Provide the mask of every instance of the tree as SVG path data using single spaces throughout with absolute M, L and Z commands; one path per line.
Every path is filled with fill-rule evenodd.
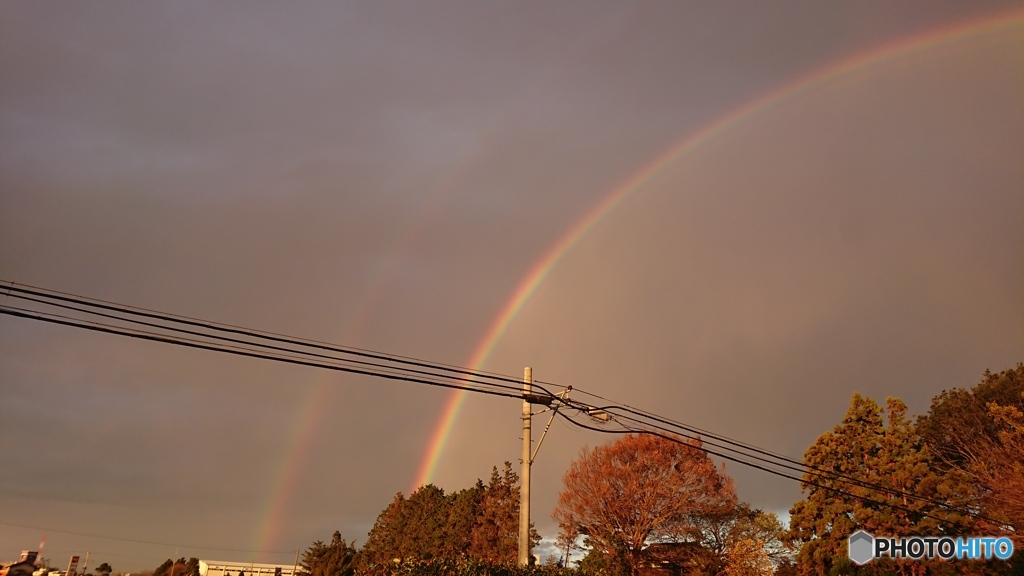
M 153 576 L 199 576 L 199 560 L 196 558 L 190 558 L 187 562 L 184 556 L 175 561 L 168 559 L 163 563 L 153 572 Z
M 918 431 L 944 468 L 959 467 L 965 469 L 970 461 L 977 459 L 976 448 L 984 442 L 997 438 L 1001 428 L 1000 424 L 992 419 L 988 405 L 994 403 L 1000 406 L 1012 406 L 1024 410 L 1024 364 L 1018 363 L 1016 368 L 994 374 L 986 370 L 980 383 L 969 389 L 957 388 L 943 391 L 933 399 L 928 413 L 918 418 L 916 426 Z
M 157 567 L 153 572 L 153 576 L 168 576 L 175 561 L 168 559 Z
M 354 572 L 354 562 L 357 552 L 353 545 L 349 545 L 341 536 L 340 532 L 334 531 L 330 545 L 318 540 L 303 553 L 302 566 L 310 576 L 351 576 Z
M 774 571 L 774 566 L 765 549 L 762 542 L 756 539 L 739 539 L 731 544 L 728 554 L 724 574 L 728 576 L 771 576 Z
M 515 565 L 518 549 L 519 493 L 518 478 L 507 461 L 502 474 L 494 467 L 487 485 L 479 480 L 473 487 L 447 495 L 438 486 L 423 485 L 406 499 L 400 492 L 379 516 L 367 539 L 359 561 L 359 566 L 388 565 L 395 563 L 474 558 L 493 565 Z M 535 545 L 541 538 L 531 527 L 531 540 Z
M 97 575 L 108 576 L 113 572 L 112 567 L 108 563 L 104 562 L 98 566 L 95 570 Z
M 445 543 L 448 537 L 449 505 L 443 490 L 429 483 L 420 487 L 406 499 L 400 492 L 380 515 L 369 533 L 363 551 L 367 563 L 388 563 L 395 561 L 429 560 L 438 557 L 444 557 Z
M 577 543 L 577 538 L 570 535 L 564 532 L 562 532 L 557 535 L 555 542 L 555 546 L 559 551 L 560 555 L 560 566 L 567 568 L 569 564 L 571 554 L 573 550 L 579 550 L 580 548 Z
M 614 551 L 609 551 L 595 545 L 590 547 L 586 554 L 578 563 L 578 571 L 582 574 L 592 574 L 612 576 L 625 576 L 630 574 L 631 568 L 625 561 L 625 555 Z
M 705 573 L 735 575 L 772 574 L 777 566 L 784 564 L 791 556 L 791 548 L 784 540 L 786 530 L 775 514 L 752 508 L 747 503 L 740 503 L 733 509 L 696 517 L 693 540 L 701 544 L 702 553 L 691 561 Z
M 518 545 L 520 490 L 518 485 L 519 477 L 512 469 L 510 462 L 505 462 L 503 473 L 499 475 L 497 468 L 493 468 L 488 484 L 480 491 L 478 509 L 471 535 L 471 556 L 493 564 L 515 565 L 518 557 Z M 539 543 L 539 534 L 531 527 L 531 548 Z
M 991 420 L 999 427 L 995 438 L 980 439 L 974 451 L 977 457 L 968 463 L 967 470 L 980 490 L 982 504 L 987 515 L 995 517 L 1011 527 L 1006 534 L 1015 540 L 1015 548 L 1024 549 L 1024 412 L 1014 406 L 1001 406 L 993 402 L 988 405 Z
M 888 398 L 885 412 L 871 399 L 854 393 L 850 407 L 841 423 L 821 436 L 805 453 L 804 463 L 808 468 L 802 488 L 807 498 L 796 503 L 791 511 L 790 528 L 787 538 L 801 547 L 797 559 L 801 574 L 829 574 L 840 570 L 848 574 L 856 569 L 849 564 L 846 546 L 847 536 L 859 529 L 885 536 L 962 534 L 971 518 L 958 510 L 967 508 L 963 476 L 935 472 L 933 457 L 907 416 L 907 407 L 897 398 Z M 929 569 L 939 569 L 936 562 L 885 561 L 874 561 L 867 570 L 895 570 L 902 574 L 917 573 Z M 908 496 L 926 497 L 932 502 Z M 882 486 L 883 491 L 870 486 Z
M 600 446 L 592 450 L 584 448 L 563 477 L 564 489 L 561 493 L 554 515 L 567 539 L 584 534 L 587 544 L 609 565 L 624 564 L 634 576 L 638 574 L 645 560 L 645 549 L 652 543 L 685 541 L 694 533 L 697 517 L 735 508 L 736 498 L 731 479 L 717 469 L 705 452 L 699 439 L 685 441 L 677 437 L 665 437 L 646 434 L 630 434 L 609 445 Z
M 994 533 L 1004 523 L 1014 527 L 1009 533 L 1020 547 L 1024 547 L 1024 466 L 1024 407 L 1024 364 L 1018 363 L 1016 368 L 994 374 L 986 370 L 981 382 L 970 389 L 945 390 L 933 399 L 929 412 L 918 419 L 918 428 L 929 447 L 940 457 L 936 465 L 946 472 L 964 474 L 968 477 L 975 503 L 981 508 L 984 516 L 1001 520 L 996 523 L 978 521 L 971 531 L 978 533 Z
M 452 558 L 462 558 L 472 556 L 472 535 L 480 510 L 481 502 L 486 488 L 479 478 L 473 487 L 455 492 L 448 497 L 448 520 L 446 528 L 447 536 L 443 552 L 445 557 Z

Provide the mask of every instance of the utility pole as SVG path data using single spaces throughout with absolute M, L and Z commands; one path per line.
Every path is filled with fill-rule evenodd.
M 519 566 L 528 566 L 531 560 L 530 533 L 530 475 L 532 464 L 536 457 L 554 418 L 559 408 L 559 403 L 552 407 L 552 403 L 557 399 L 563 404 L 573 388 L 570 386 L 556 395 L 547 394 L 535 396 L 532 392 L 532 368 L 525 366 L 523 382 L 524 395 L 522 417 L 523 421 L 520 499 L 518 562 Z M 533 404 L 548 406 L 546 410 L 541 410 L 538 414 L 548 411 L 552 413 L 540 437 L 536 449 L 531 452 L 532 443 L 531 432 Z
M 519 566 L 528 566 L 530 558 L 530 483 L 531 453 L 531 431 L 532 409 L 529 399 L 532 394 L 532 371 L 531 367 L 525 367 L 523 381 L 524 396 L 522 412 L 522 440 L 521 481 L 519 531 L 518 562 Z

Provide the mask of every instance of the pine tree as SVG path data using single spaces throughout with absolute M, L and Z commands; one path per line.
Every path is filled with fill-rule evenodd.
M 967 476 L 972 503 L 980 508 L 982 515 L 998 521 L 977 520 L 963 532 L 994 534 L 1010 525 L 1016 528 L 1004 532 L 1015 540 L 1018 547 L 1024 548 L 1024 438 L 1024 364 L 1017 364 L 1016 368 L 997 373 L 985 372 L 980 383 L 969 389 L 945 390 L 934 398 L 928 413 L 918 419 L 917 426 L 930 449 L 939 456 L 934 465 L 947 474 Z M 1024 560 L 1014 560 L 1023 565 Z
M 500 475 L 497 468 L 493 467 L 489 481 L 482 491 L 477 517 L 471 535 L 471 554 L 476 558 L 495 564 L 515 565 L 518 553 L 519 510 L 520 498 L 519 477 L 512 471 L 511 462 L 505 462 L 503 471 Z M 535 546 L 540 540 L 538 533 L 532 529 L 531 523 L 531 545 Z
M 357 553 L 354 547 L 341 538 L 341 533 L 335 530 L 330 544 L 325 544 L 321 541 L 317 541 L 303 553 L 302 565 L 305 571 L 311 576 L 351 576 L 354 571 L 354 561 Z
M 448 496 L 449 503 L 448 520 L 446 528 L 447 539 L 444 545 L 443 555 L 447 558 L 467 558 L 472 556 L 472 535 L 479 513 L 485 487 L 479 478 L 473 487 L 461 490 Z
M 418 561 L 446 557 L 450 533 L 449 529 L 450 503 L 443 490 L 429 483 L 419 488 L 406 499 L 401 493 L 397 494 L 387 508 L 382 512 L 368 535 L 363 551 L 365 557 L 363 561 L 366 565 L 388 563 L 396 561 Z
M 956 507 L 963 506 L 963 478 L 936 473 L 932 455 L 907 416 L 907 407 L 897 398 L 888 398 L 884 419 L 882 408 L 871 399 L 854 393 L 849 410 L 841 423 L 821 436 L 805 453 L 804 464 L 812 470 L 805 474 L 803 488 L 806 498 L 796 503 L 792 509 L 788 538 L 801 546 L 797 559 L 802 574 L 854 573 L 857 569 L 849 563 L 846 545 L 848 536 L 859 529 L 883 536 L 960 534 L 965 517 L 942 504 Z M 929 569 L 950 569 L 932 562 L 885 561 L 874 561 L 860 572 L 873 573 L 879 570 L 894 570 L 901 574 L 919 574 Z M 835 477 L 816 475 L 814 469 L 885 488 L 878 489 Z M 909 495 L 921 497 L 943 504 L 926 501 Z
M 358 561 L 359 567 L 390 566 L 396 563 L 454 561 L 474 559 L 491 564 L 515 565 L 518 548 L 519 493 L 518 478 L 507 461 L 502 474 L 494 467 L 488 484 L 478 480 L 473 487 L 447 495 L 438 486 L 423 485 L 406 499 L 400 492 L 379 516 L 367 539 Z M 531 540 L 535 546 L 541 538 L 531 526 Z

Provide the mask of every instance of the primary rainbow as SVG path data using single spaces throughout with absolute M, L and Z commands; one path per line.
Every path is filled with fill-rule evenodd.
M 495 346 L 511 322 L 554 267 L 594 226 L 632 194 L 674 162 L 740 124 L 767 112 L 788 100 L 808 91 L 898 59 L 902 59 L 977 36 L 997 34 L 1024 27 L 1024 10 L 1017 9 L 984 18 L 947 26 L 899 40 L 835 62 L 758 97 L 708 124 L 674 144 L 609 192 L 547 250 L 524 277 L 473 351 L 468 364 L 471 370 L 480 370 Z M 431 436 L 424 459 L 418 469 L 410 491 L 431 482 L 467 393 L 460 390 L 451 393 Z

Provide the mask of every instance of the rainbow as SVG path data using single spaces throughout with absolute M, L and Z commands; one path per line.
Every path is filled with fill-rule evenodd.
M 291 433 L 284 459 L 273 478 L 270 491 L 272 495 L 263 516 L 263 520 L 257 524 L 254 536 L 253 554 L 259 554 L 258 559 L 255 555 L 251 561 L 269 561 L 269 555 L 277 554 L 269 550 L 277 546 L 285 524 L 290 497 L 294 492 L 300 478 L 300 473 L 306 466 L 318 425 L 327 413 L 327 385 L 322 380 L 314 388 L 305 400 L 304 404 L 296 411 L 291 427 Z
M 913 57 L 930 55 L 925 53 L 979 36 L 995 35 L 1024 27 L 1024 10 L 1014 10 L 963 23 L 957 23 L 889 43 L 832 63 L 757 97 L 686 136 L 653 159 L 609 192 L 562 235 L 539 259 L 520 282 L 473 351 L 468 363 L 471 370 L 480 370 L 493 349 L 512 321 L 552 270 L 589 231 L 632 194 L 664 171 L 668 166 L 741 124 L 770 111 L 797 96 L 855 76 L 860 73 L 875 72 L 881 65 L 905 61 Z M 466 391 L 454 391 L 450 395 L 433 431 L 423 460 L 416 473 L 410 492 L 422 485 L 431 482 L 466 397 Z

